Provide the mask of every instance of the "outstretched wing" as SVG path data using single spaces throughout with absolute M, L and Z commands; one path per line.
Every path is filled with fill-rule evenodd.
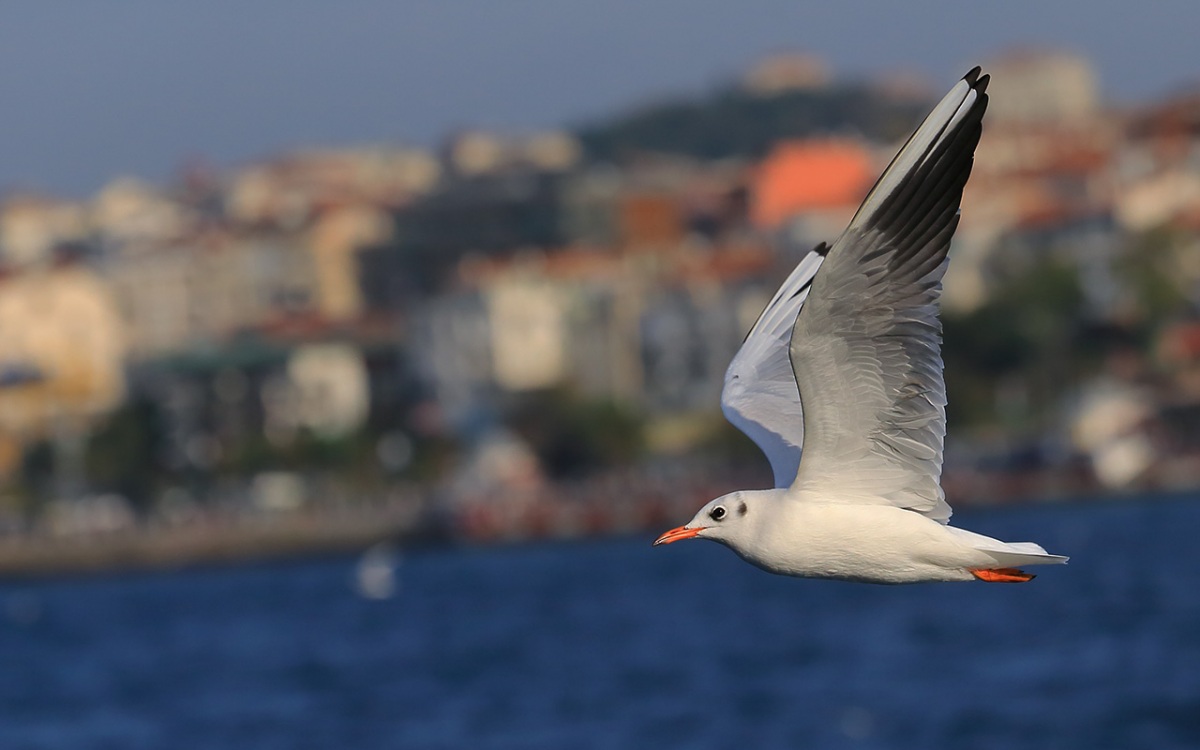
M 952 513 L 940 486 L 946 399 L 940 351 L 941 335 L 938 305 L 951 237 L 957 225 L 962 191 L 969 176 L 987 102 L 987 78 L 976 68 L 966 75 L 934 109 L 897 155 L 831 250 L 796 321 L 789 351 L 805 414 L 804 456 L 794 486 L 834 502 L 883 502 L 910 509 L 944 523 Z
M 788 354 L 788 344 L 797 315 L 809 293 L 811 284 L 827 253 L 828 246 L 823 244 L 804 256 L 762 312 L 727 369 L 721 400 L 722 410 L 729 421 L 754 441 L 769 459 L 777 488 L 787 487 L 795 478 L 800 459 L 804 430 L 800 397 Z

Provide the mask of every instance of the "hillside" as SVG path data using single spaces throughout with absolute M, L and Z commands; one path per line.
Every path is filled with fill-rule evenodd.
M 818 89 L 789 92 L 773 96 L 765 96 L 730 87 L 701 97 L 661 103 L 580 128 L 578 134 L 590 159 L 618 159 L 642 152 L 674 153 L 709 159 L 736 156 L 760 157 L 777 140 L 825 134 L 859 134 L 873 140 L 890 141 L 909 133 L 931 104 L 925 101 L 890 99 L 862 85 L 844 85 Z

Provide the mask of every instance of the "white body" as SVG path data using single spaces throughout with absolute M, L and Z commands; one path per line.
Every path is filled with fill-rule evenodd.
M 792 576 L 890 584 L 936 581 L 973 581 L 971 570 L 1004 568 L 1063 561 L 1034 545 L 1014 545 L 943 524 L 907 510 L 879 505 L 822 502 L 819 498 L 787 498 L 785 490 L 739 491 L 714 503 L 746 501 L 748 505 L 770 509 L 759 513 L 747 512 L 743 531 L 725 539 L 709 530 L 697 536 L 724 542 L 743 559 L 769 572 Z

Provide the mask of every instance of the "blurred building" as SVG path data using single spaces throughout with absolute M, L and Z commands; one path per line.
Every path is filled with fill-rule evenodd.
M 77 435 L 121 402 L 126 392 L 124 361 L 127 351 L 125 329 L 108 284 L 93 271 L 80 263 L 69 262 L 0 278 L 0 376 L 6 381 L 0 384 L 0 476 L 8 471 L 17 454 L 12 447 L 64 431 Z
M 285 368 L 265 385 L 262 394 L 264 409 L 264 432 L 271 440 L 286 440 L 302 428 L 326 439 L 340 438 L 354 433 L 366 424 L 370 405 L 370 385 L 366 361 L 359 348 L 349 342 L 317 342 L 301 344 L 290 351 Z
M 1123 134 L 1120 120 L 1089 105 L 1072 111 L 1070 115 L 1050 109 L 1039 114 L 1003 116 L 993 120 L 991 106 L 962 204 L 962 220 L 954 240 L 955 252 L 946 277 L 944 303 L 949 308 L 961 311 L 974 309 L 987 300 L 997 277 L 1048 257 L 1084 269 L 1090 292 L 1100 306 L 1110 304 L 1108 270 L 1115 247 L 1114 206 L 1118 199 L 1113 172 Z M 1017 56 L 1011 63 L 1020 71 L 1039 70 L 1043 62 L 1055 70 L 1059 63 L 1074 71 L 1073 63 L 1051 58 Z M 1001 98 L 988 87 L 993 104 Z M 1021 97 L 1023 92 L 1012 92 L 1004 98 Z M 1063 73 L 1062 86 L 1071 76 Z M 1036 101 L 1039 92 L 1028 94 Z
M 331 208 L 317 215 L 306 234 L 307 248 L 312 257 L 314 282 L 314 309 L 322 317 L 331 321 L 350 321 L 363 314 L 365 310 L 364 296 L 360 284 L 361 274 L 359 255 L 365 247 L 377 247 L 391 239 L 393 227 L 390 215 L 380 208 L 367 204 L 358 204 Z
M 928 75 L 918 71 L 900 68 L 882 72 L 868 83 L 872 90 L 881 96 L 894 101 L 916 102 L 928 106 L 937 101 L 941 94 L 939 85 L 935 85 Z
M 445 147 L 445 160 L 452 171 L 463 177 L 475 177 L 507 171 L 528 170 L 539 172 L 564 172 L 577 166 L 582 156 L 581 146 L 575 137 L 564 131 L 546 131 L 524 136 L 508 136 L 484 131 L 474 130 L 461 133 L 449 139 Z
M 1104 486 L 1112 488 L 1125 486 L 1137 480 L 1155 461 L 1157 452 L 1147 433 L 1147 426 L 1155 412 L 1155 401 L 1145 389 L 1110 380 L 1098 380 L 1089 384 L 1074 411 L 1071 427 L 1071 436 L 1074 446 L 1090 459 L 1094 473 Z
M 21 267 L 49 261 L 54 249 L 64 244 L 79 241 L 87 234 L 87 216 L 83 207 L 76 203 L 53 198 L 31 195 L 17 195 L 0 202 L 0 266 Z
M 563 196 L 561 186 L 565 177 L 555 173 L 521 168 L 457 178 L 447 182 L 437 190 L 395 211 L 389 241 L 367 248 L 359 255 L 361 288 L 365 304 L 371 310 L 390 310 L 404 307 L 416 300 L 437 292 L 449 280 L 457 263 L 468 255 L 497 255 L 522 249 L 559 247 L 564 241 Z
M 190 207 L 168 195 L 165 191 L 133 178 L 119 178 L 108 183 L 89 202 L 87 208 L 90 234 L 105 247 L 118 248 L 130 243 L 171 241 L 194 231 L 200 220 L 199 215 Z
M 506 393 L 566 386 L 578 393 L 633 404 L 653 416 L 714 411 L 729 360 L 766 300 L 766 288 L 772 281 L 773 255 L 765 246 L 719 246 L 699 249 L 683 243 L 653 257 L 579 247 L 464 264 L 459 289 L 426 308 L 417 350 L 426 363 L 424 369 L 444 410 L 464 418 L 471 408 L 485 407 Z
M 564 234 L 569 242 L 618 248 L 623 252 L 645 253 L 670 252 L 685 240 L 717 241 L 747 229 L 746 187 L 748 170 L 744 163 L 732 160 L 707 163 L 683 157 L 656 156 L 642 158 L 619 169 L 611 165 L 598 165 L 576 172 L 563 184 Z
M 1200 93 L 1191 90 L 1129 116 L 1115 171 L 1117 189 L 1116 216 L 1122 226 L 1135 232 L 1173 223 L 1200 229 Z
M 254 226 L 271 225 L 294 229 L 306 223 L 315 214 L 331 207 L 352 205 L 396 208 L 432 190 L 441 178 L 441 166 L 432 154 L 418 149 L 377 147 L 373 148 L 313 150 L 293 153 L 245 167 L 234 175 L 225 193 L 225 212 L 232 222 Z
M 459 287 L 423 309 L 416 348 L 432 391 L 452 421 L 463 422 L 474 409 L 485 408 L 505 394 L 570 385 L 589 395 L 629 399 L 636 393 L 637 372 L 636 329 L 639 304 L 627 270 L 628 262 L 615 253 L 577 247 L 552 253 L 525 253 L 506 259 L 477 259 L 461 264 Z
M 549 388 L 563 381 L 566 375 L 567 325 L 567 299 L 564 289 L 546 282 L 519 278 L 499 280 L 492 285 L 486 299 L 491 332 L 492 369 L 497 385 L 507 391 L 517 391 Z
M 827 64 L 816 55 L 801 53 L 783 53 L 768 57 L 756 64 L 743 76 L 742 87 L 749 92 L 764 96 L 770 96 L 790 92 L 823 88 L 829 83 L 831 76 Z
M 258 328 L 290 316 L 308 316 L 331 323 L 353 321 L 363 313 L 357 252 L 364 245 L 384 240 L 391 226 L 386 214 L 370 207 L 344 207 L 322 212 L 310 226 L 297 230 L 208 228 L 170 241 L 130 243 L 107 254 L 103 267 L 129 326 L 132 356 L 143 359 L 182 351 L 195 346 L 216 344 L 239 331 Z
M 130 354 L 139 359 L 179 352 L 197 346 L 213 345 L 239 330 L 261 326 L 283 316 L 316 312 L 319 286 L 315 262 L 303 235 L 270 231 L 233 233 L 223 230 L 207 230 L 173 242 L 130 245 L 108 256 L 105 269 L 130 330 Z
M 1015 51 L 984 63 L 982 68 L 990 74 L 988 124 L 1027 123 L 1059 123 L 1086 120 L 1098 114 L 1100 101 L 1097 78 L 1089 61 L 1084 57 L 1064 51 L 1027 49 Z

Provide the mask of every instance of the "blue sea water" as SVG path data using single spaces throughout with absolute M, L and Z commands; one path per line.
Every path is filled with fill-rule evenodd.
M 1068 567 L 1043 568 L 1029 585 L 945 584 L 887 587 L 789 579 L 758 572 L 718 545 L 694 542 L 652 549 L 647 538 L 486 549 L 416 551 L 401 558 L 395 596 L 373 601 L 355 593 L 355 558 L 259 566 L 58 581 L 0 583 L 0 749 L 167 748 L 705 748 L 1196 748 L 1200 740 L 1200 498 L 960 512 L 954 520 L 964 526 L 1012 540 L 1034 540 L 1074 558 Z

